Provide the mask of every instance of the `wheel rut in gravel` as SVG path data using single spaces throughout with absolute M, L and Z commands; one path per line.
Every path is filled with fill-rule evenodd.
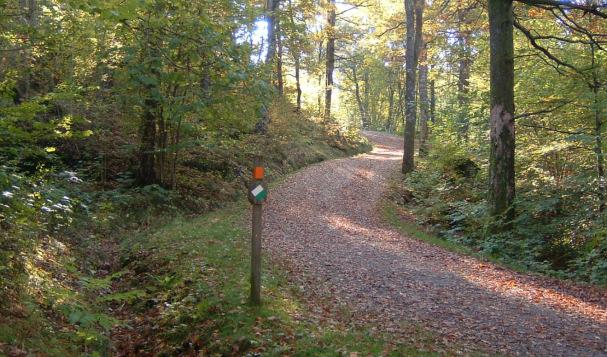
M 323 290 L 334 296 L 335 301 L 347 302 L 350 308 L 382 331 L 397 335 L 404 332 L 402 325 L 418 324 L 436 333 L 441 339 L 461 345 L 469 351 L 479 348 L 491 354 L 561 356 L 607 356 L 607 298 L 605 290 L 512 271 L 471 257 L 463 256 L 406 236 L 386 224 L 381 217 L 381 202 L 390 178 L 399 169 L 402 155 L 402 139 L 390 135 L 368 132 L 364 133 L 375 146 L 372 152 L 354 157 L 329 161 L 308 167 L 297 173 L 273 190 L 265 214 L 265 245 L 273 257 L 287 265 L 296 279 L 311 275 L 320 285 L 305 288 Z

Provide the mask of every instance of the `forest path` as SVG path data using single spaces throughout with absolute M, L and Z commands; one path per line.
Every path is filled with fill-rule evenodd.
M 518 355 L 569 356 L 607 356 L 607 296 L 606 291 L 547 278 L 518 273 L 469 257 L 463 256 L 403 235 L 382 221 L 380 203 L 390 178 L 400 166 L 403 140 L 394 136 L 376 133 L 365 133 L 375 146 L 372 152 L 354 157 L 329 161 L 309 167 L 292 176 L 271 192 L 271 198 L 266 206 L 265 245 L 273 257 L 291 268 L 293 278 L 300 281 L 312 295 L 330 295 L 336 303 L 346 302 L 361 321 L 373 323 L 382 332 L 405 335 L 409 333 L 405 327 L 418 324 L 436 332 L 443 341 L 450 341 L 470 350 L 478 348 L 494 353 Z

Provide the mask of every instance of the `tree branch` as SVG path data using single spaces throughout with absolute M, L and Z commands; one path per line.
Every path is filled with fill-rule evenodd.
M 598 10 L 602 8 L 607 8 L 607 5 L 590 5 L 577 3 L 573 1 L 561 0 L 516 0 L 516 1 L 532 6 L 536 6 L 540 5 L 556 7 L 561 8 L 566 8 L 580 10 L 590 13 L 603 18 L 607 19 L 607 13 Z
M 566 101 L 554 107 L 534 112 L 524 113 L 517 115 L 513 117 L 513 120 L 530 117 L 533 116 L 550 113 L 553 112 L 566 105 L 572 103 L 572 101 Z
M 582 71 L 570 64 L 563 61 L 559 59 L 555 56 L 547 49 L 541 45 L 537 41 L 537 37 L 533 36 L 533 34 L 529 30 L 524 27 L 515 19 L 513 23 L 515 27 L 523 33 L 528 39 L 533 47 L 537 49 L 543 53 L 547 57 L 551 60 L 562 66 L 570 69 L 577 73 L 582 73 Z
M 391 31 L 393 31 L 399 28 L 404 25 L 405 25 L 405 22 L 400 22 L 396 24 L 396 25 L 389 28 L 385 30 L 377 36 L 378 38 L 381 37 L 387 33 Z
M 516 124 L 520 126 L 526 127 L 545 130 L 569 135 L 577 135 L 584 134 L 584 132 L 582 131 L 577 131 L 575 132 L 557 129 L 543 126 L 539 125 L 520 123 Z

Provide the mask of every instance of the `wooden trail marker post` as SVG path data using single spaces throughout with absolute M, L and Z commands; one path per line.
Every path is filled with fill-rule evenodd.
M 248 198 L 252 206 L 252 226 L 251 249 L 251 286 L 250 299 L 252 304 L 257 305 L 261 305 L 261 248 L 262 226 L 262 212 L 263 202 L 267 199 L 268 191 L 264 178 L 264 168 L 260 166 L 253 167 L 252 179 L 249 185 L 248 193 Z

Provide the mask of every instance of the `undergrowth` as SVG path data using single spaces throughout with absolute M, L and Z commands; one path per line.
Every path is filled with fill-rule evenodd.
M 281 269 L 265 258 L 263 265 L 262 305 L 258 307 L 248 304 L 249 280 L 249 245 L 250 233 L 246 224 L 250 211 L 247 203 L 241 202 L 232 206 L 195 219 L 180 218 L 160 229 L 134 235 L 123 242 L 122 266 L 126 273 L 117 289 L 121 295 L 137 290 L 142 295 L 126 303 L 116 301 L 114 307 L 130 311 L 124 315 L 132 317 L 124 326 L 137 326 L 137 329 L 123 327 L 116 330 L 114 336 L 115 348 L 134 354 L 156 353 L 162 355 L 214 355 L 235 356 L 259 354 L 266 356 L 297 355 L 306 356 L 369 355 L 434 355 L 435 346 L 426 336 L 415 344 L 400 344 L 369 328 L 343 322 L 338 311 L 329 311 L 329 306 L 319 306 L 321 314 L 311 313 L 297 286 L 291 283 Z M 323 301 L 314 301 L 315 305 L 322 305 Z
M 202 135 L 197 145 L 183 149 L 177 172 L 177 187 L 148 186 L 135 188 L 132 171 L 126 170 L 115 174 L 111 181 L 100 181 L 83 169 L 79 171 L 57 164 L 37 171 L 36 175 L 27 174 L 13 166 L 0 166 L 0 352 L 12 355 L 39 353 L 54 355 L 106 354 L 117 349 L 111 331 L 124 324 L 125 317 L 116 315 L 109 307 L 140 302 L 151 292 L 145 287 L 123 291 L 114 291 L 131 273 L 117 257 L 124 257 L 122 239 L 138 232 L 156 229 L 172 222 L 174 218 L 203 214 L 244 198 L 243 181 L 253 160 L 261 158 L 270 179 L 275 179 L 304 166 L 331 158 L 354 154 L 368 150 L 370 146 L 355 132 L 345 132 L 313 122 L 304 114 L 295 113 L 287 103 L 281 103 L 272 109 L 272 121 L 268 135 L 230 131 Z M 150 280 L 151 286 L 171 286 L 170 277 L 160 277 Z M 124 328 L 138 329 L 131 325 Z
M 595 193 L 584 189 L 585 185 L 568 182 L 566 191 L 547 182 L 521 178 L 517 183 L 517 199 L 514 206 L 516 217 L 509 225 L 512 229 L 496 232 L 490 228 L 494 221 L 489 217 L 486 199 L 486 163 L 459 144 L 435 142 L 428 156 L 419 159 L 417 170 L 394 181 L 389 197 L 413 217 L 413 223 L 404 224 L 424 227 L 427 232 L 420 233 L 433 243 L 457 250 L 464 250 L 523 271 L 534 271 L 561 278 L 567 278 L 602 285 L 607 284 L 607 244 L 604 215 L 594 210 L 593 205 Z M 394 222 L 395 210 L 388 214 Z M 414 232 L 419 229 L 408 227 Z

